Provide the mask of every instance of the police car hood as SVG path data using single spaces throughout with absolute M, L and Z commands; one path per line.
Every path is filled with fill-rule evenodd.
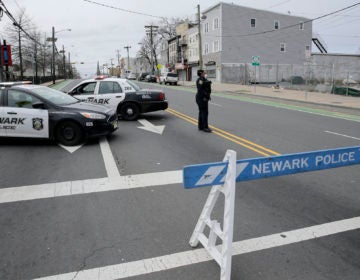
M 104 106 L 103 105 L 95 104 L 84 102 L 79 102 L 75 103 L 63 106 L 64 108 L 68 109 L 72 109 L 76 111 L 80 110 L 83 111 L 91 111 L 99 113 L 102 113 L 111 114 L 112 109 Z

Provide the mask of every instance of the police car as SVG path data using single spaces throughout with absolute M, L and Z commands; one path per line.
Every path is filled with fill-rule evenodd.
M 0 136 L 11 137 L 23 137 L 46 138 L 54 139 L 64 145 L 76 145 L 81 143 L 84 139 L 88 137 L 108 135 L 118 128 L 117 115 L 115 111 L 104 106 L 86 103 L 64 93 L 44 86 L 20 84 L 16 83 L 0 83 Z
M 165 93 L 160 90 L 152 89 L 142 89 L 136 84 L 128 79 L 116 78 L 107 78 L 100 76 L 93 79 L 84 80 L 68 91 L 66 92 L 70 95 L 81 100 L 98 104 L 102 104 L 113 109 L 125 120 L 136 120 L 140 114 L 162 110 L 166 110 L 168 107 L 168 103 L 165 96 Z

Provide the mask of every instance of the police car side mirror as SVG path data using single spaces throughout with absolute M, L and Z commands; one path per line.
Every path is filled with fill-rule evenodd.
M 35 109 L 45 109 L 45 104 L 42 102 L 36 102 L 32 104 L 32 107 Z

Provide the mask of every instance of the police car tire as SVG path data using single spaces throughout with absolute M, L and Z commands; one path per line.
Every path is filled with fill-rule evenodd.
M 66 146 L 74 146 L 79 144 L 83 141 L 84 135 L 84 134 L 81 127 L 76 123 L 72 121 L 64 121 L 57 125 L 56 131 L 55 133 L 56 141 Z
M 120 112 L 122 119 L 129 121 L 132 121 L 137 119 L 139 115 L 140 111 L 138 106 L 136 104 L 132 103 L 127 103 L 123 105 L 122 104 L 120 111 Z M 131 111 L 132 111 L 132 113 L 128 113 Z

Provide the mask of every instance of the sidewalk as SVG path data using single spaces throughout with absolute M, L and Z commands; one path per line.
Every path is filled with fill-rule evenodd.
M 360 109 L 360 97 L 348 96 L 332 94 L 328 93 L 312 92 L 307 92 L 295 90 L 283 89 L 275 89 L 258 85 L 254 86 L 254 85 L 249 86 L 245 85 L 236 84 L 232 84 L 213 82 L 212 85 L 212 91 L 222 93 L 233 93 L 246 94 L 250 96 L 258 96 L 282 99 L 296 101 L 312 103 L 318 104 L 338 107 L 342 107 L 354 109 Z M 189 87 L 195 87 L 195 81 L 187 82 L 189 81 L 179 81 L 178 85 Z

